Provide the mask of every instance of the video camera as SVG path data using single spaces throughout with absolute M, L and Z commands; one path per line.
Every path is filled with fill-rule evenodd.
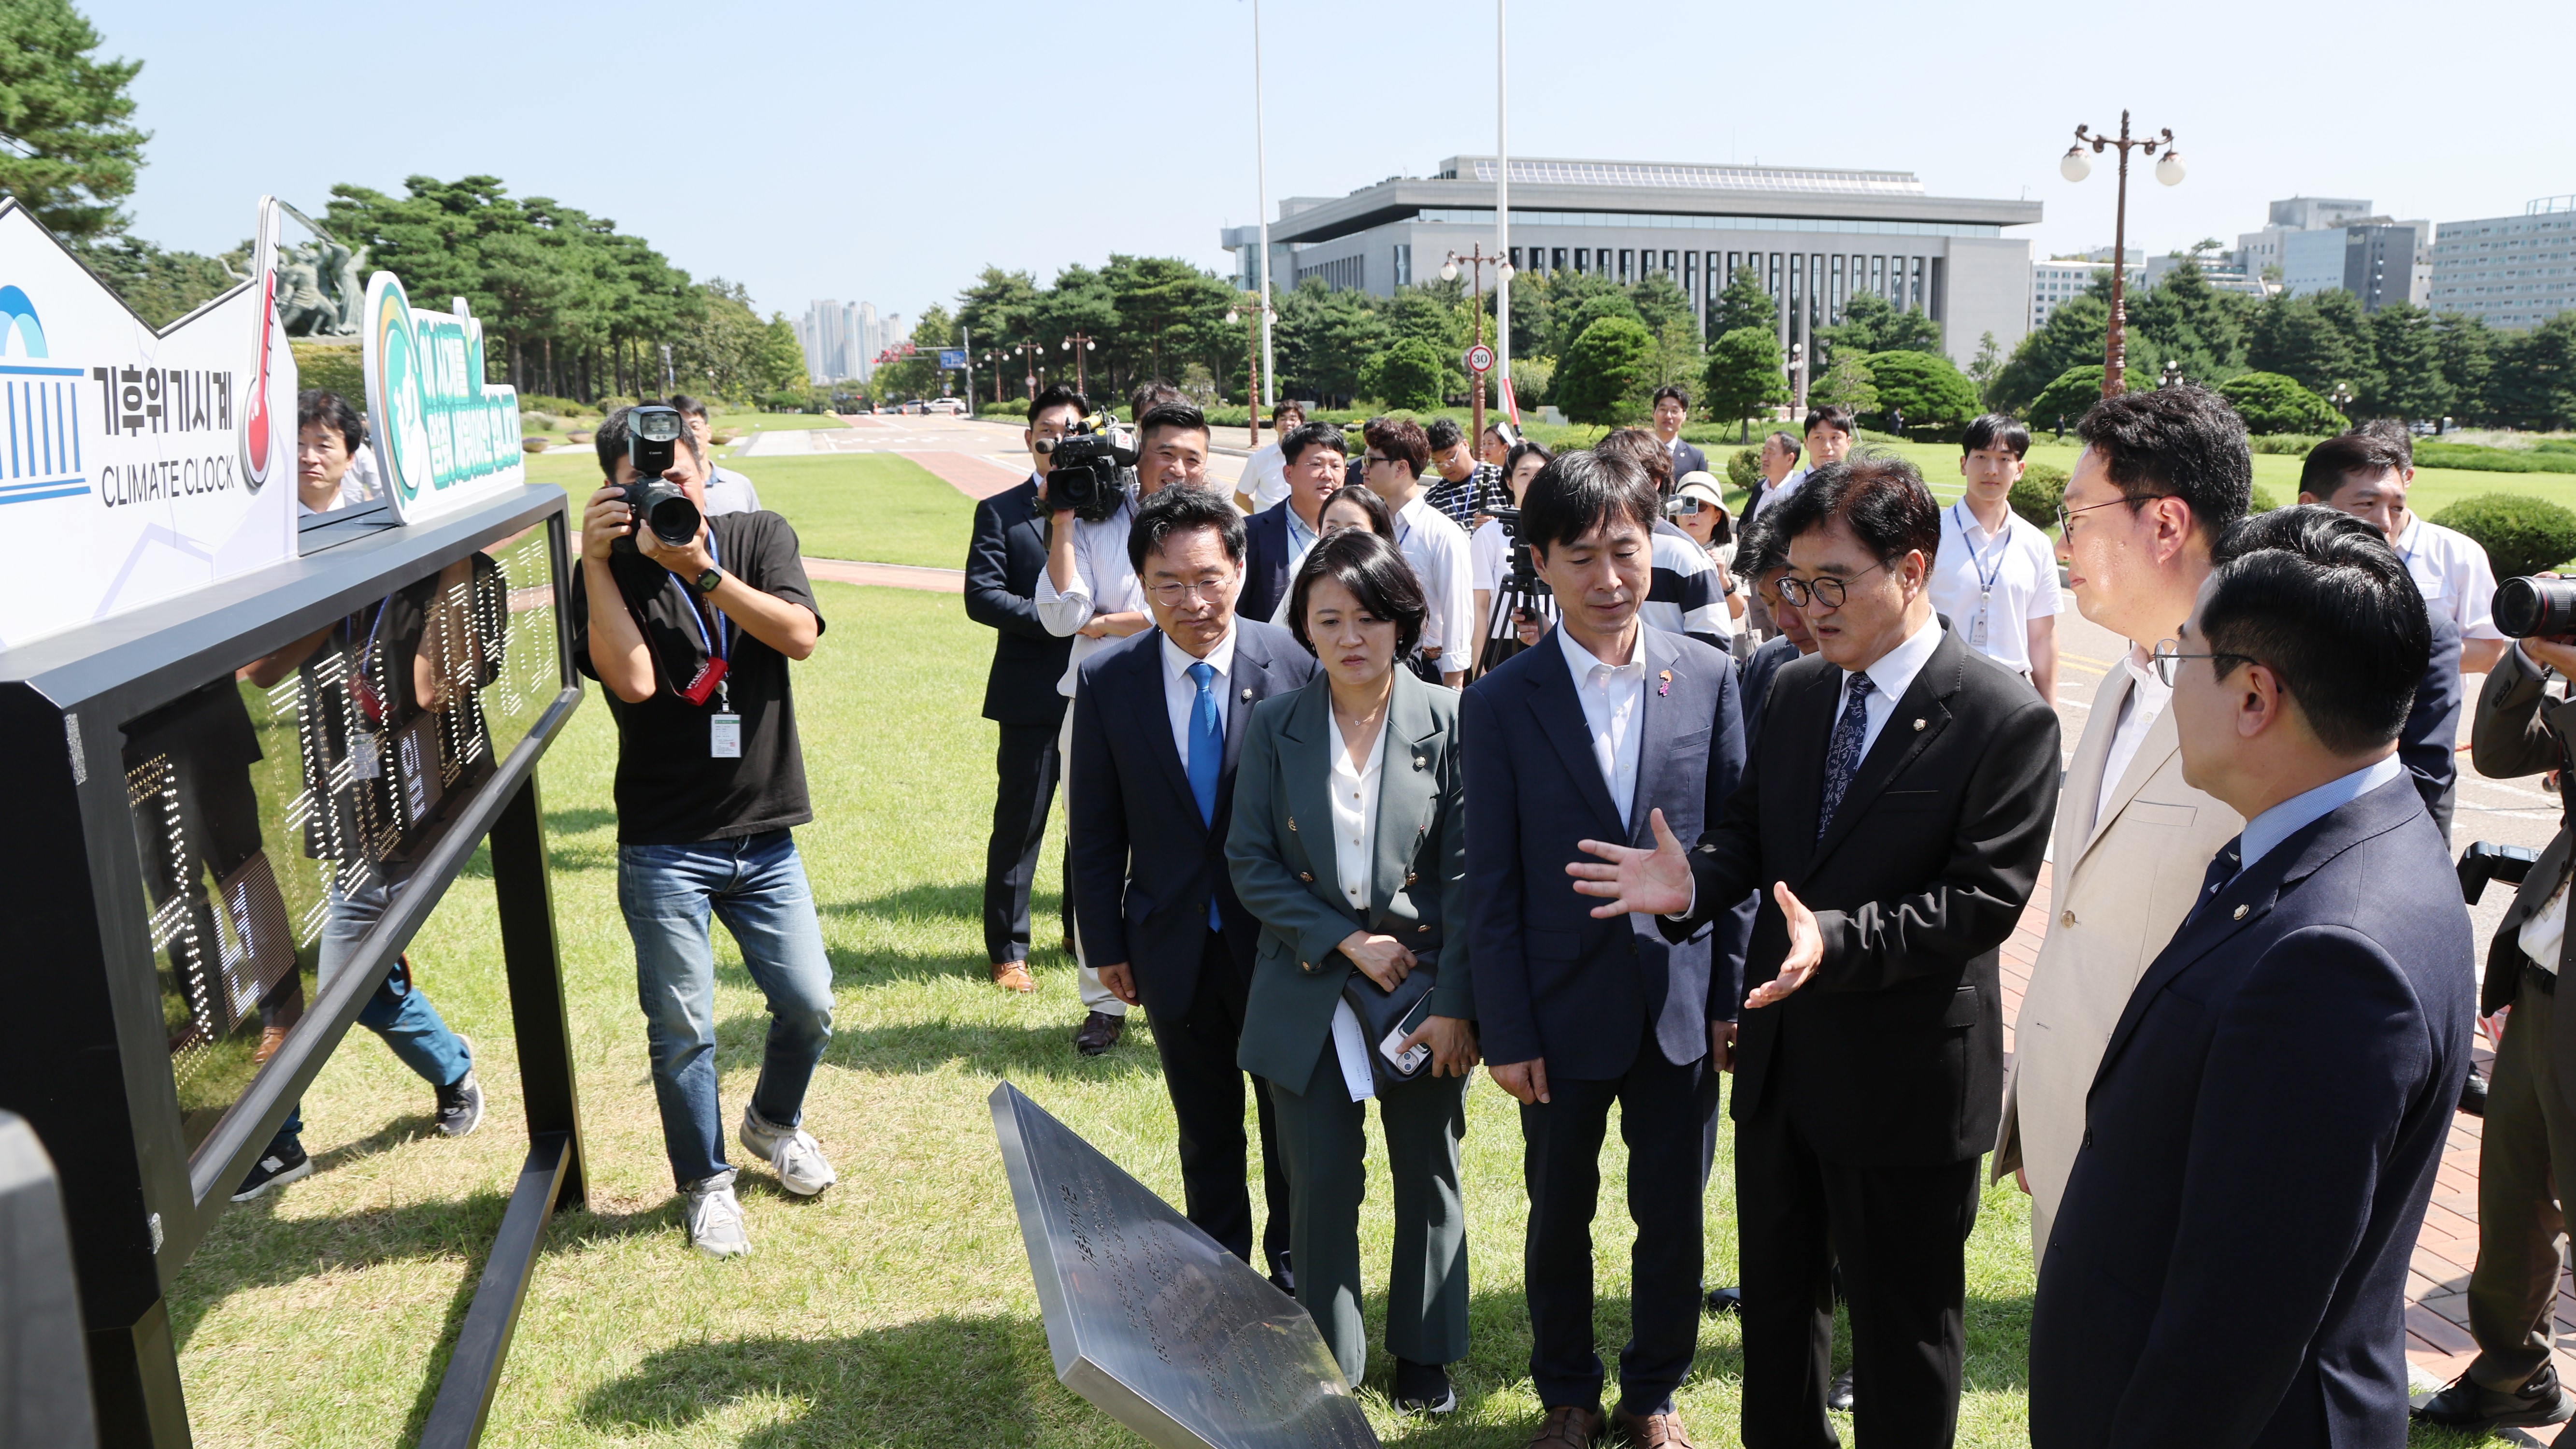
M 662 476 L 675 465 L 676 452 L 687 422 L 676 408 L 646 404 L 627 409 L 628 457 L 637 477 L 621 489 L 635 524 L 611 542 L 613 552 L 636 553 L 635 528 L 648 528 L 664 546 L 683 547 L 695 539 L 703 522 L 701 512 L 683 489 Z
M 1488 516 L 1494 519 L 1511 542 L 1507 570 L 1496 592 L 1516 592 L 1528 599 L 1548 597 L 1553 593 L 1550 587 L 1537 573 L 1529 544 L 1520 531 L 1521 509 L 1498 505 L 1488 509 Z
M 1140 457 L 1131 434 L 1106 411 L 1078 420 L 1068 435 L 1058 439 L 1039 438 L 1034 448 L 1052 460 L 1045 480 L 1049 508 L 1070 508 L 1082 521 L 1099 522 L 1114 516 L 1135 480 L 1135 465 Z
M 2533 576 L 2508 579 L 2498 586 L 2492 602 L 2492 617 L 2498 629 L 2509 638 L 2522 639 L 2576 634 L 2576 579 Z

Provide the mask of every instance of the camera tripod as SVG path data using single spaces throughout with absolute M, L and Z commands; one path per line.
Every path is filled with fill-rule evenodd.
M 1551 612 L 1552 589 L 1536 575 L 1525 545 L 1514 542 L 1510 567 L 1495 589 L 1486 629 L 1486 642 L 1476 665 L 1479 677 L 1526 648 L 1517 635 L 1517 613 L 1524 612 L 1545 623 Z

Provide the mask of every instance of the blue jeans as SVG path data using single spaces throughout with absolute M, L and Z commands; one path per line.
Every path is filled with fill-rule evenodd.
M 433 1086 L 451 1085 L 465 1077 L 472 1064 L 466 1044 L 447 1026 L 434 1006 L 410 982 L 407 963 L 397 962 L 356 1019 L 381 1038 L 400 1061 Z M 327 990 L 354 955 L 360 942 L 371 931 L 390 903 L 391 892 L 379 879 L 349 895 L 335 887 L 329 900 L 319 948 L 318 989 Z M 297 1145 L 302 1123 L 299 1101 L 272 1140 L 271 1151 Z
M 830 1038 L 834 1000 L 832 975 L 806 876 L 789 830 L 682 845 L 620 846 L 618 898 L 636 949 L 639 1002 L 646 1020 L 652 1078 L 676 1182 L 684 1187 L 727 1170 L 718 1089 L 711 910 L 730 931 L 771 1013 L 762 1069 L 750 1103 L 763 1119 L 782 1128 L 797 1126 L 810 1078 Z

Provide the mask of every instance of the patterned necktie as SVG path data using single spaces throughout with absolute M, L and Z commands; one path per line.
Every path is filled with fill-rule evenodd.
M 2204 876 L 2203 888 L 2195 903 L 2190 919 L 2196 919 L 2200 913 L 2239 872 L 2242 835 L 2227 843 L 2214 857 Z
M 1189 666 L 1187 673 L 1197 686 L 1190 724 L 1187 776 L 1204 824 L 1212 826 L 1222 759 L 1224 732 L 1212 686 L 1215 671 L 1211 665 L 1202 660 Z M 1212 895 L 1209 906 L 1209 929 L 1222 929 L 1218 908 Z
M 1847 699 L 1830 740 L 1816 834 L 1820 840 L 1836 812 L 1859 766 L 1866 726 L 1866 702 L 1875 687 L 1869 676 L 1864 673 L 1849 676 Z

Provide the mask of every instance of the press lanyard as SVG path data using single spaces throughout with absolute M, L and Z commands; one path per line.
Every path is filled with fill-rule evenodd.
M 1967 516 L 1963 500 L 1953 505 L 1953 517 L 1959 528 L 1963 544 L 1967 544 L 1971 563 L 1980 585 L 1978 608 L 1970 629 L 1968 643 L 1981 647 L 1986 643 L 1990 596 L 2009 550 L 2011 519 L 2007 516 L 1993 557 L 1994 565 L 1991 571 L 1968 536 Z
M 666 576 L 671 586 L 679 590 L 688 606 L 689 616 L 700 634 L 702 646 L 708 657 L 717 661 L 729 672 L 729 645 L 725 619 L 720 611 L 711 633 L 702 610 L 702 599 L 693 586 L 683 587 L 677 573 L 666 571 Z M 719 713 L 729 712 L 729 682 L 720 674 L 717 683 Z M 707 543 L 711 564 L 720 569 L 720 549 L 713 531 L 709 529 Z

